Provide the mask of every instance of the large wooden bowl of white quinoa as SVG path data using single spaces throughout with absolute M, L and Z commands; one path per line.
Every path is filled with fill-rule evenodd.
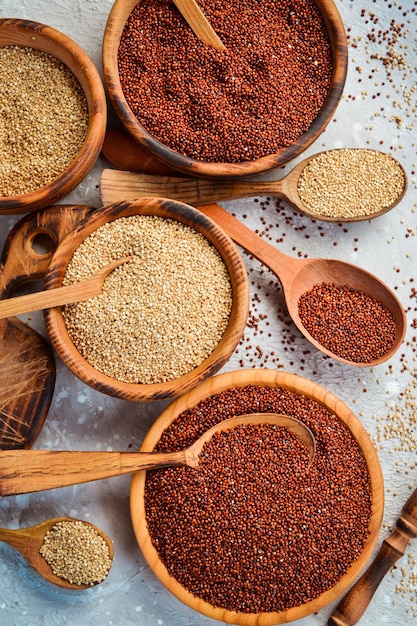
M 172 200 L 144 198 L 113 204 L 92 212 L 57 246 L 45 280 L 45 289 L 81 282 L 112 261 L 129 256 L 130 260 L 114 269 L 106 279 L 101 295 L 83 302 L 45 310 L 46 328 L 53 346 L 58 355 L 71 371 L 88 385 L 111 396 L 134 401 L 154 401 L 181 395 L 218 371 L 230 358 L 243 334 L 249 310 L 249 288 L 246 268 L 236 246 L 217 225 L 195 208 Z

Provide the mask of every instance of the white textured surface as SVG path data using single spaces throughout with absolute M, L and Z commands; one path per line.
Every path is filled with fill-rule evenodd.
M 387 536 L 406 499 L 417 485 L 416 449 L 417 423 L 415 393 L 402 402 L 401 418 L 393 416 L 393 408 L 416 376 L 416 297 L 412 288 L 417 289 L 416 204 L 416 9 L 414 1 L 336 0 L 351 40 L 348 81 L 342 101 L 326 132 L 308 149 L 308 154 L 332 147 L 368 147 L 390 151 L 406 166 L 410 185 L 405 199 L 394 211 L 376 220 L 345 226 L 313 223 L 281 203 L 263 198 L 226 204 L 253 228 L 268 229 L 267 235 L 284 253 L 338 258 L 355 263 L 380 276 L 397 294 L 408 313 L 407 342 L 389 363 L 374 369 L 360 369 L 332 362 L 313 350 L 306 354 L 309 346 L 282 313 L 284 321 L 277 318 L 276 309 L 284 310 L 282 293 L 275 277 L 245 255 L 252 281 L 252 315 L 266 314 L 257 332 L 248 326 L 242 345 L 223 371 L 239 368 L 241 358 L 245 366 L 279 367 L 317 381 L 338 395 L 353 409 L 375 440 L 390 426 L 402 426 L 395 434 L 393 430 L 376 443 L 385 479 L 386 501 L 384 524 L 379 543 Z M 27 496 L 0 500 L 0 525 L 12 528 L 34 524 L 52 516 L 69 515 L 94 522 L 108 532 L 115 544 L 115 561 L 107 581 L 87 592 L 65 592 L 42 581 L 13 549 L 0 543 L 0 625 L 5 626 L 84 626 L 92 621 L 97 626 L 208 626 L 215 623 L 184 606 L 161 586 L 145 563 L 131 531 L 129 508 L 129 477 L 124 477 Z M 110 398 L 88 388 L 58 363 L 56 390 L 50 411 L 35 448 L 124 450 L 137 448 L 150 425 L 166 404 L 138 405 Z M 66 33 L 82 46 L 101 70 L 101 44 L 105 23 L 112 4 L 111 0 L 0 0 L 0 17 L 17 17 L 44 22 Z M 364 626 L 410 626 L 417 623 L 417 545 L 411 543 L 405 556 L 385 578 L 360 623 Z M 104 162 L 99 161 L 87 179 L 63 201 L 100 206 L 97 185 Z M 388 30 L 391 19 L 398 25 L 399 38 L 390 33 L 378 44 L 369 45 L 368 34 Z M 333 607 L 297 622 L 301 626 L 325 625 Z M 389 52 L 404 56 L 405 66 L 394 68 L 371 56 L 376 52 L 386 59 Z M 17 218 L 0 216 L 2 239 Z M 294 334 L 296 340 L 285 348 L 281 338 Z M 42 331 L 42 321 L 32 321 Z

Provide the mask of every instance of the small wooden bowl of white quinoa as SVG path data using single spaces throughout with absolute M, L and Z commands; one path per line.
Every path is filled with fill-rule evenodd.
M 49 26 L 40 23 L 14 18 L 0 19 L 0 214 L 23 214 L 53 204 L 74 189 L 88 174 L 98 158 L 104 138 L 107 118 L 107 108 L 104 88 L 98 71 L 86 52 L 66 35 Z
M 191 206 L 168 199 L 141 198 L 109 205 L 91 213 L 59 245 L 52 258 L 45 282 L 45 290 L 82 281 L 113 261 L 128 257 L 128 261 L 115 268 L 106 279 L 101 295 L 83 302 L 45 310 L 45 323 L 52 344 L 58 355 L 70 370 L 88 385 L 111 396 L 134 401 L 154 401 L 181 395 L 218 371 L 231 357 L 244 332 L 249 310 L 249 286 L 246 268 L 239 252 L 229 237 L 211 220 Z

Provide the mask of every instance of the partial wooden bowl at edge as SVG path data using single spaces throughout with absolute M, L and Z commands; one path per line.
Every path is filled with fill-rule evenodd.
M 380 533 L 384 508 L 384 494 L 383 477 L 377 453 L 366 431 L 357 417 L 344 403 L 329 391 L 317 384 L 294 374 L 265 369 L 242 369 L 215 376 L 173 402 L 159 417 L 149 430 L 141 446 L 141 450 L 150 451 L 154 449 L 165 429 L 184 411 L 197 405 L 201 400 L 231 388 L 252 385 L 279 387 L 313 399 L 326 408 L 348 427 L 359 445 L 367 464 L 371 485 L 373 510 L 369 528 L 369 534 L 362 552 L 347 572 L 339 580 L 335 586 L 308 603 L 294 607 L 282 612 L 268 613 L 241 613 L 214 606 L 199 598 L 194 596 L 169 574 L 153 545 L 147 528 L 144 499 L 146 472 L 139 472 L 133 475 L 131 484 L 130 501 L 131 517 L 136 538 L 143 554 L 153 572 L 169 591 L 195 611 L 222 622 L 251 626 L 283 624 L 297 620 L 318 611 L 340 597 L 350 586 L 365 567 L 372 554 Z
M 71 340 L 65 325 L 61 307 L 56 307 L 46 310 L 44 314 L 46 328 L 53 347 L 66 366 L 86 384 L 107 395 L 131 401 L 156 401 L 178 396 L 192 388 L 219 371 L 232 355 L 244 332 L 249 311 L 249 283 L 246 268 L 239 252 L 230 238 L 210 219 L 193 207 L 172 200 L 143 198 L 130 201 L 119 202 L 94 211 L 69 234 L 63 240 L 58 246 L 51 260 L 45 280 L 45 288 L 49 289 L 61 286 L 69 262 L 75 250 L 91 233 L 104 224 L 119 218 L 141 214 L 158 216 L 175 220 L 189 226 L 204 235 L 220 254 L 228 270 L 232 288 L 232 309 L 228 325 L 220 341 L 212 353 L 195 369 L 179 377 L 163 383 L 149 384 L 126 383 L 107 376 L 96 369 L 83 358 Z
M 101 78 L 91 59 L 74 41 L 64 34 L 49 26 L 36 22 L 13 18 L 0 19 L 0 47 L 13 45 L 30 47 L 44 52 L 58 59 L 71 70 L 83 89 L 87 100 L 89 119 L 87 135 L 83 145 L 77 156 L 62 174 L 45 186 L 22 195 L 6 197 L 0 195 L 0 214 L 21 214 L 37 210 L 54 203 L 68 194 L 83 180 L 93 167 L 100 153 L 104 138 L 107 120 L 107 111 L 106 98 Z
M 348 47 L 344 24 L 333 0 L 314 0 L 323 16 L 330 41 L 332 50 L 333 69 L 331 83 L 327 97 L 322 108 L 308 130 L 293 144 L 277 152 L 252 161 L 233 163 L 213 163 L 196 160 L 174 151 L 155 139 L 138 121 L 127 103 L 121 87 L 118 69 L 117 52 L 125 24 L 130 14 L 138 3 L 138 0 L 116 0 L 109 15 L 103 39 L 103 61 L 104 81 L 113 108 L 128 132 L 138 143 L 155 157 L 172 168 L 197 177 L 230 178 L 239 178 L 257 175 L 276 169 L 300 155 L 316 140 L 325 129 L 332 118 L 342 96 L 347 73 L 348 57 Z

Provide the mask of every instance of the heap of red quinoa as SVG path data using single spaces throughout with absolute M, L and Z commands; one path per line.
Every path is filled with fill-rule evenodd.
M 369 363 L 385 355 L 393 346 L 396 336 L 396 325 L 392 314 L 383 304 L 361 291 L 331 283 L 323 283 L 315 285 L 301 296 L 298 303 L 298 310 L 300 318 L 304 326 L 314 339 L 334 354 L 353 363 Z
M 313 400 L 285 389 L 250 385 L 229 390 L 207 398 L 183 413 L 163 433 L 156 449 L 160 451 L 179 450 L 186 447 L 211 426 L 234 415 L 256 412 L 276 412 L 294 416 L 306 423 L 316 436 L 317 452 L 313 465 L 306 472 L 306 456 L 300 451 L 291 453 L 292 442 L 284 447 L 290 458 L 285 459 L 276 448 L 271 453 L 264 441 L 251 443 L 252 458 L 235 471 L 228 457 L 204 457 L 201 469 L 173 468 L 146 473 L 145 505 L 148 528 L 154 546 L 170 574 L 191 593 L 216 606 L 247 613 L 282 611 L 314 599 L 334 585 L 360 555 L 367 537 L 372 508 L 369 475 L 364 457 L 347 427 L 324 407 Z M 242 441 L 237 440 L 234 459 L 245 453 Z
M 123 93 L 134 114 L 147 131 L 164 144 L 183 155 L 207 162 L 236 162 L 249 161 L 273 153 L 292 144 L 309 129 L 324 104 L 330 85 L 332 69 L 331 46 L 322 16 L 313 0 L 246 0 L 239 2 L 199 0 L 200 5 L 226 46 L 226 51 L 219 51 L 198 40 L 170 0 L 142 0 L 133 10 L 126 23 L 118 50 L 118 68 Z

